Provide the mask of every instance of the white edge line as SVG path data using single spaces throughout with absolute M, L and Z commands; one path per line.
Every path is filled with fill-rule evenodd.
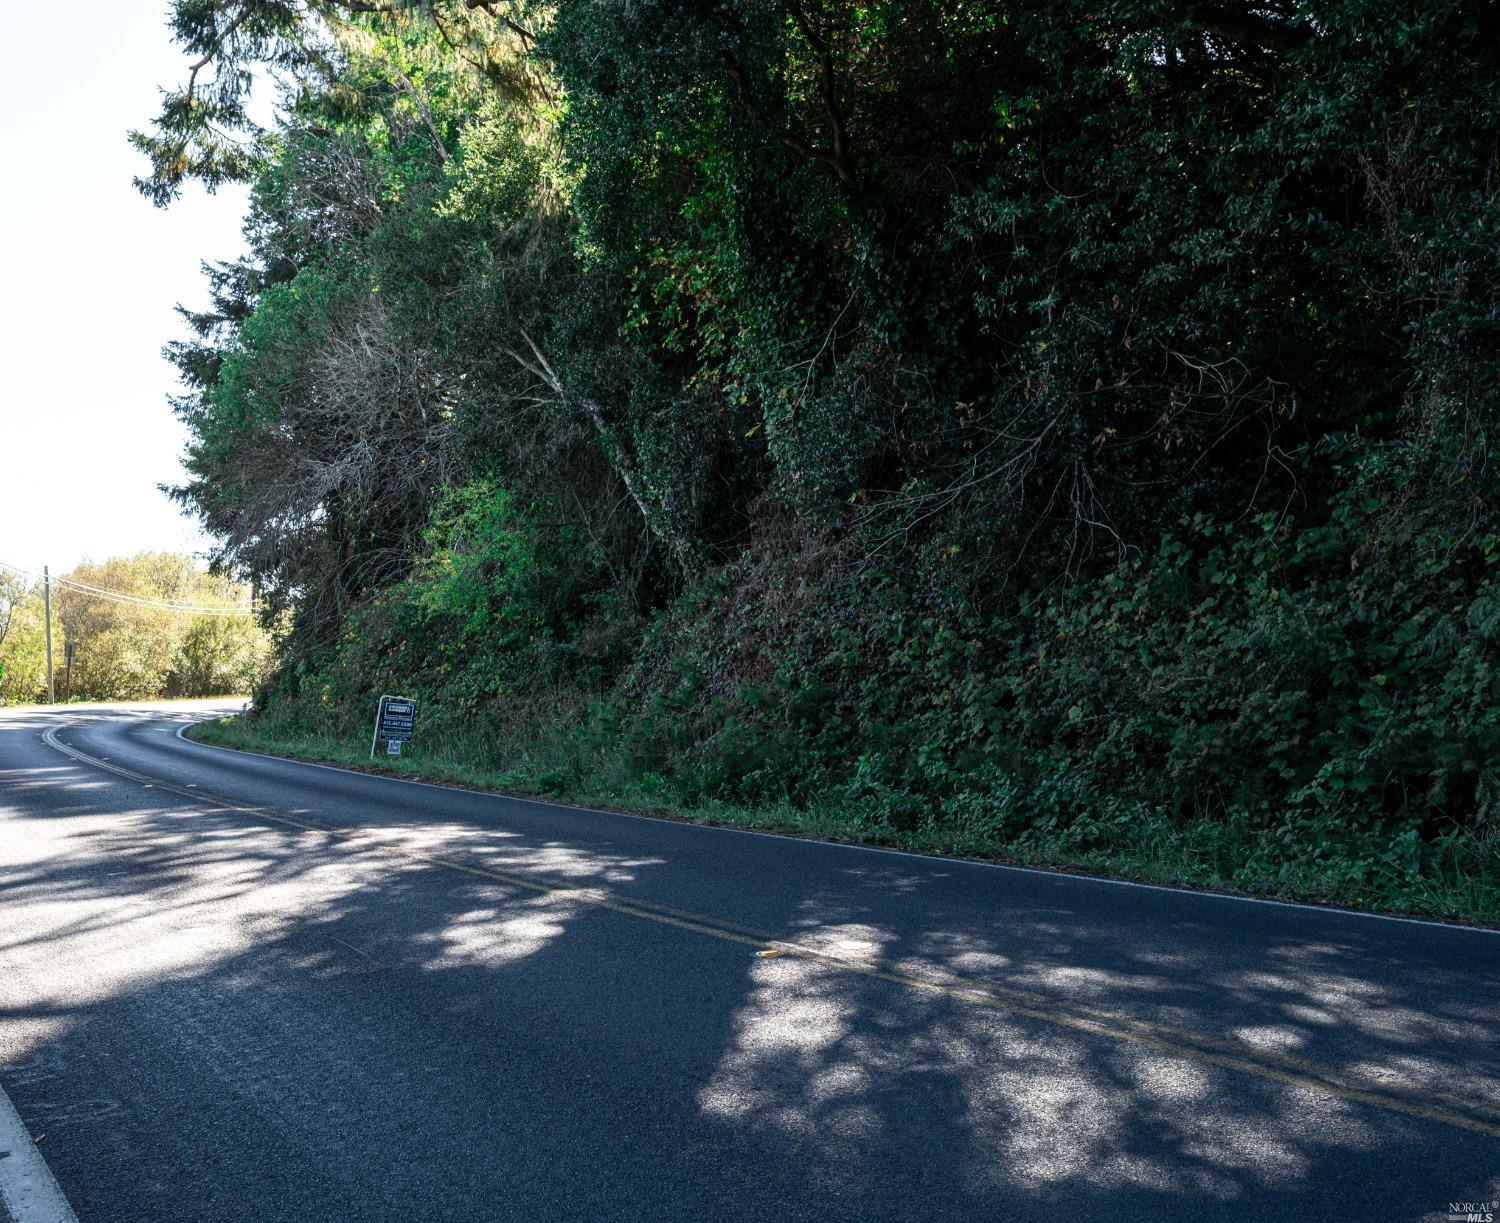
M 908 858 L 931 864 L 940 863 L 1041 876 L 1052 879 L 1145 890 L 1187 896 L 1287 908 L 1305 912 L 1359 918 L 1486 935 L 1500 935 L 1500 928 L 1487 927 L 1246 895 L 1215 890 L 1161 884 L 937 854 L 929 854 L 850 842 L 838 841 L 650 815 L 604 807 L 592 807 L 369 772 L 250 750 L 202 743 L 188 738 L 184 732 L 197 722 L 179 725 L 175 737 L 197 749 L 253 756 L 277 762 L 510 802 L 516 802 L 543 808 L 569 810 L 696 828 L 705 831 L 774 838 L 778 840 Z
M 0 1199 L 18 1223 L 77 1223 L 77 1218 L 23 1122 L 6 1093 L 0 1088 L 0 1169 Z

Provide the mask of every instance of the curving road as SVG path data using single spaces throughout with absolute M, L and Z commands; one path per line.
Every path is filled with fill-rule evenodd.
M 413 784 L 194 745 L 177 732 L 211 710 L 198 705 L 0 711 L 0 1080 L 81 1220 L 976 1220 L 1447 1219 L 1451 1203 L 1500 1198 L 1500 934 L 755 835 Z

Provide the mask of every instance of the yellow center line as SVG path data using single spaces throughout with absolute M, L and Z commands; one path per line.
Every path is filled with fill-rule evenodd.
M 1384 1082 L 1371 1076 L 1285 1054 L 1036 993 L 934 973 L 909 971 L 880 958 L 854 960 L 750 926 L 530 873 L 516 873 L 419 850 L 382 837 L 368 829 L 319 825 L 262 807 L 246 805 L 148 777 L 90 755 L 61 742 L 54 727 L 41 736 L 49 746 L 77 760 L 159 790 L 167 791 L 210 809 L 242 814 L 353 844 L 366 842 L 390 855 L 510 885 L 758 949 L 772 948 L 786 955 L 861 976 L 1107 1038 L 1181 1058 L 1228 1069 L 1488 1135 L 1500 1136 L 1500 1124 L 1482 1114 L 1500 1115 L 1500 1105 L 1440 1091 Z

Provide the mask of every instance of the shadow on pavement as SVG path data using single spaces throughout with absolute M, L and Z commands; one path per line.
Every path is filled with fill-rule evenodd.
M 1449 1198 L 1496 1196 L 1498 1139 L 1034 1017 L 790 955 L 757 957 L 756 947 L 605 907 L 563 889 L 546 892 L 402 855 L 402 849 L 626 896 L 670 880 L 667 856 L 618 854 L 415 812 L 406 827 L 340 839 L 203 808 L 48 755 L 0 772 L 0 1075 L 84 1219 L 1126 1219 L 1443 1217 Z M 1364 1070 L 1422 1091 L 1495 1103 L 1494 1014 L 1472 981 L 1411 960 L 1372 982 L 1366 945 L 1288 940 L 1243 964 L 1232 946 L 1192 953 L 1190 940 L 1139 940 L 1104 912 L 1036 908 L 1023 925 L 975 925 L 972 908 L 948 904 L 940 875 L 895 860 L 831 871 L 781 908 L 776 932 L 850 960 L 947 974 Z M 926 915 L 919 925 L 885 919 L 892 904 Z

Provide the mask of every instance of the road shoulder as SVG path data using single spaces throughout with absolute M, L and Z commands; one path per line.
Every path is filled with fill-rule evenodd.
M 4 1090 L 0 1087 L 0 1219 L 12 1223 L 77 1223 L 76 1215 L 67 1201 L 32 1137 Z
M 1060 863 L 1033 863 L 994 856 L 886 844 L 772 823 L 762 826 L 654 807 L 630 808 L 605 803 L 544 797 L 523 791 L 496 787 L 434 773 L 430 774 L 313 755 L 301 755 L 284 746 L 238 746 L 203 739 L 192 733 L 204 723 L 194 722 L 177 727 L 176 739 L 196 748 L 416 786 L 486 796 L 540 807 L 691 826 L 718 832 L 826 844 L 842 848 L 936 863 L 946 862 L 1107 886 L 1206 898 L 1411 925 L 1500 935 L 1500 924 L 1478 918 L 1437 916 L 1419 911 L 1358 907 L 1321 900 L 1235 890 L 1229 887 L 1152 878 Z

